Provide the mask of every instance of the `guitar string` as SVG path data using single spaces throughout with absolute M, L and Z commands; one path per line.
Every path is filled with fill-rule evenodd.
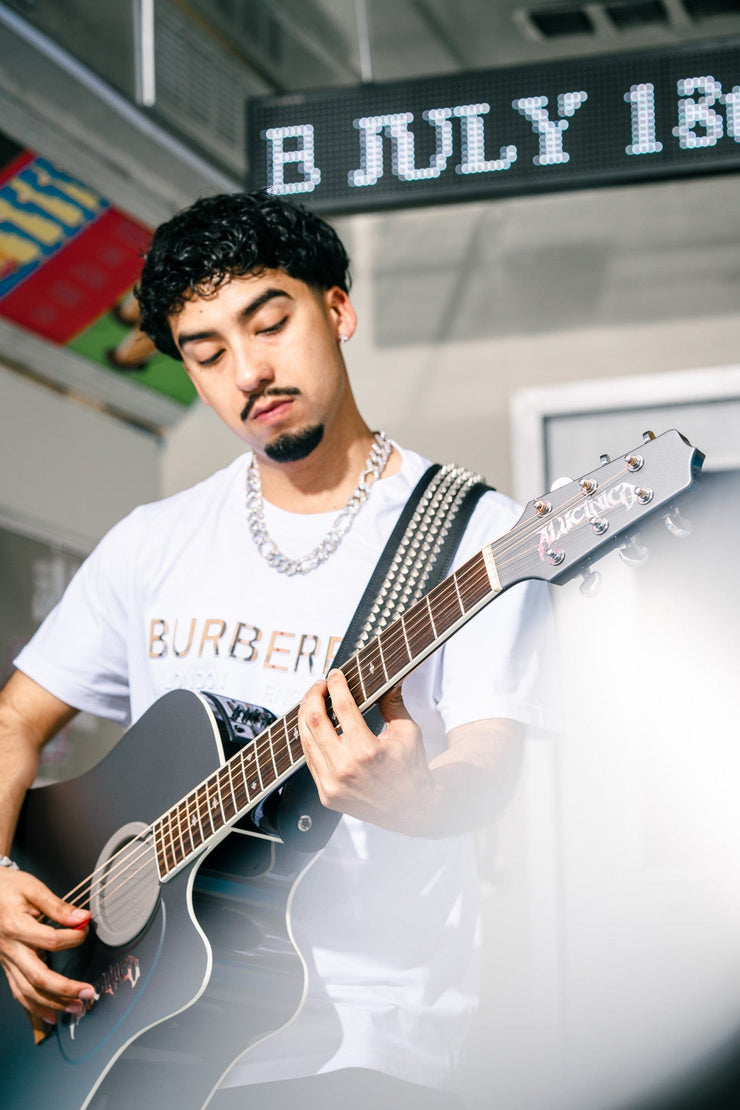
M 224 824 L 228 823 L 228 821 L 236 818 L 236 814 L 241 810 L 241 804 L 237 802 L 236 793 L 234 789 L 233 775 L 231 771 L 231 764 L 228 764 L 223 767 L 219 768 L 217 772 L 204 784 L 206 788 L 205 792 L 205 796 L 203 799 L 203 791 L 202 787 L 193 792 L 197 806 L 197 817 L 201 838 L 203 835 L 203 816 L 201 808 L 201 802 L 205 801 L 206 808 L 205 815 L 211 827 L 211 832 L 205 837 L 212 836 L 218 830 L 214 828 L 213 821 L 211 814 L 211 808 L 208 804 L 209 800 L 218 802 L 216 808 L 220 806 Z M 229 818 L 227 818 L 224 808 L 224 804 L 222 792 L 222 785 L 215 781 L 221 774 L 224 770 L 228 770 L 230 781 L 230 787 L 233 799 L 237 805 L 235 813 Z M 178 825 L 176 832 L 182 846 L 185 847 L 179 811 L 185 803 L 186 811 L 189 811 L 189 805 L 190 795 L 169 812 L 171 814 L 174 810 L 178 815 Z M 272 740 L 269 734 L 275 726 L 271 726 L 264 735 L 266 735 L 267 739 L 268 749 L 263 745 L 261 752 L 258 746 L 257 749 L 257 760 L 259 761 L 260 755 L 264 754 L 265 750 L 269 750 L 274 769 L 277 770 L 274 749 L 272 744 Z M 157 851 L 151 841 L 152 835 L 156 836 L 155 828 L 156 822 L 142 836 L 146 837 L 148 841 L 145 850 L 151 853 Z M 175 843 L 175 830 L 172 825 L 172 820 L 170 817 L 169 825 L 170 841 L 174 852 L 173 857 L 175 861 L 173 865 L 177 866 Z M 359 660 L 357 655 L 346 663 L 347 668 L 350 669 L 353 663 L 357 670 L 357 674 L 355 676 L 355 680 L 359 679 L 361 675 L 359 668 Z M 401 626 L 401 619 L 384 631 L 389 632 L 392 630 L 396 632 L 402 631 Z M 518 529 L 513 529 L 512 532 L 518 532 L 517 540 L 520 540 L 522 535 L 528 530 L 526 525 Z M 476 577 L 481 581 L 485 581 L 486 575 L 478 574 L 477 573 L 474 568 L 469 568 L 475 570 L 472 579 L 469 573 L 468 578 L 474 581 Z M 188 837 L 191 843 L 191 847 L 190 852 L 198 850 L 192 847 L 193 843 L 193 839 L 192 834 L 188 830 Z M 165 856 L 170 854 L 163 837 L 163 844 L 162 844 Z M 126 864 L 130 871 L 130 861 L 127 861 L 125 857 L 122 857 L 121 862 Z M 407 659 L 409 654 L 404 644 L 404 648 L 402 657 Z M 165 814 L 160 820 L 164 828 L 168 814 Z M 294 761 L 291 753 L 289 762 L 287 769 L 294 764 Z M 540 525 L 542 521 L 539 520 L 526 523 L 532 523 L 536 526 Z M 477 556 L 472 560 L 473 564 L 479 562 L 480 556 Z M 572 503 L 577 503 L 581 500 L 577 494 Z M 251 800 L 247 790 L 245 799 L 247 803 Z M 210 790 L 211 785 L 213 785 L 216 793 L 212 794 Z M 258 805 L 261 798 L 257 798 L 254 803 Z M 560 512 L 565 511 L 564 507 L 561 506 L 558 511 Z M 428 619 L 425 615 L 423 619 L 426 625 Z M 285 718 L 277 724 L 282 724 L 287 720 Z M 131 844 L 136 842 L 130 842 L 126 845 L 127 849 Z M 270 788 L 274 785 L 274 781 L 269 783 Z M 134 873 L 136 875 L 141 868 L 139 867 Z M 258 737 L 255 742 L 258 745 L 260 738 Z M 261 783 L 261 788 L 264 793 L 265 788 Z M 181 858 L 187 859 L 187 853 Z M 250 749 L 250 755 L 254 746 L 253 744 Z M 422 604 L 420 607 L 422 609 L 426 607 Z M 511 535 L 509 532 L 504 539 Z M 244 778 L 244 771 L 242 768 L 242 775 Z M 108 893 L 112 893 L 119 888 L 114 888 L 114 891 Z M 509 544 L 510 548 L 514 546 L 513 544 Z M 368 647 L 368 648 L 372 647 L 372 642 Z M 141 852 L 137 858 L 141 858 Z M 115 858 L 115 854 L 111 858 L 111 860 Z M 407 614 L 406 617 L 410 616 L 412 614 Z M 143 845 L 143 840 L 139 842 Z M 142 866 L 146 866 L 145 862 Z M 110 863 L 110 860 L 105 862 Z M 444 585 L 443 582 L 440 587 Z M 449 587 L 449 579 L 448 582 Z
M 200 848 L 221 829 L 214 827 L 209 800 L 217 800 L 224 826 L 244 815 L 250 802 L 256 807 L 274 786 L 282 771 L 265 787 L 260 763 L 267 752 L 274 771 L 278 769 L 271 733 L 281 726 L 287 729 L 287 719 L 294 715 L 297 722 L 297 705 L 260 734 L 246 750 L 239 753 L 220 767 L 207 779 L 157 819 L 140 834 L 124 845 L 69 893 L 66 900 L 85 898 L 92 893 L 95 877 L 106 872 L 99 894 L 109 899 L 157 857 L 156 838 L 156 824 L 168 825 L 173 857 L 172 870 Z M 446 588 L 452 596 L 441 611 L 443 633 L 450 626 L 444 624 L 445 617 L 450 615 L 452 601 L 460 616 L 468 610 L 461 610 L 458 589 L 451 588 L 455 578 L 460 592 L 491 583 L 480 552 L 416 603 L 409 612 L 396 620 L 341 667 L 349 681 L 362 684 L 359 658 L 375 648 L 380 656 L 388 679 L 386 662 L 390 662 L 391 673 L 402 670 L 409 660 L 406 638 L 412 638 L 423 627 L 429 625 L 428 607 L 430 599 L 439 591 L 438 601 Z M 539 534 L 546 525 L 547 517 L 538 517 L 517 525 L 489 546 L 496 547 L 496 566 L 502 569 L 515 563 L 529 552 L 520 546 L 535 533 Z M 251 798 L 248 787 L 235 790 L 232 768 L 246 759 L 256 763 L 260 782 L 259 796 Z M 186 816 L 196 817 L 202 842 L 195 847 L 195 838 L 186 825 L 184 830 L 192 846 L 178 862 L 176 857 L 175 834 L 185 848 L 182 820 L 184 806 Z M 228 774 L 232 796 L 237 805 L 235 813 L 228 817 L 222 791 L 224 772 Z M 584 503 L 584 493 L 580 488 L 570 501 L 566 501 L 548 516 L 560 515 L 576 504 Z M 392 636 L 401 637 L 402 651 L 383 651 L 377 642 L 385 637 L 388 641 Z M 598 486 L 605 491 L 629 471 L 626 467 Z M 165 866 L 169 852 L 162 833 L 162 847 Z M 297 763 L 289 751 L 289 762 L 283 770 L 288 770 Z M 240 773 L 246 785 L 246 766 L 240 766 Z M 590 523 L 588 518 L 575 525 L 574 530 Z M 212 828 L 204 837 L 204 819 Z M 196 803 L 195 815 L 190 810 L 191 798 Z M 120 884 L 108 891 L 107 885 L 115 881 Z M 409 626 L 409 618 L 417 624 Z M 355 667 L 355 675 L 348 674 Z
M 219 830 L 214 827 L 209 806 L 208 807 L 209 796 L 213 801 L 216 796 L 211 794 L 210 790 L 211 784 L 218 795 L 218 804 L 221 809 L 225 825 L 228 821 L 237 819 L 237 814 L 241 815 L 241 802 L 238 803 L 236 812 L 229 817 L 226 816 L 222 792 L 222 785 L 215 781 L 219 776 L 224 777 L 220 774 L 227 769 L 230 780 L 230 787 L 232 795 L 236 802 L 236 793 L 234 789 L 233 778 L 231 771 L 231 761 L 218 769 L 211 778 L 204 783 L 200 788 L 197 788 L 189 795 L 159 819 L 162 823 L 163 827 L 167 821 L 168 816 L 174 812 L 177 812 L 178 822 L 176 833 L 182 846 L 184 847 L 184 841 L 179 811 L 185 804 L 186 812 L 189 812 L 189 804 L 191 797 L 196 801 L 197 807 L 197 817 L 201 838 L 203 835 L 203 819 L 204 815 L 201 806 L 204 801 L 206 806 L 205 815 L 208 822 L 211 826 L 211 832 L 206 834 L 206 836 L 199 847 L 204 843 Z M 275 728 L 275 724 L 267 730 L 262 735 L 266 737 L 266 747 L 264 743 L 261 749 L 258 747 L 261 737 L 255 738 L 255 742 L 250 747 L 247 754 L 252 755 L 256 752 L 257 763 L 264 754 L 269 749 L 271 761 L 275 767 L 274 750 L 270 734 Z M 528 527 L 531 523 L 537 531 L 541 531 L 542 523 L 542 517 L 534 521 L 529 521 L 519 528 L 514 528 L 502 538 L 505 541 L 513 536 L 516 541 L 521 542 L 521 538 L 529 529 L 530 533 L 532 529 Z M 476 568 L 473 566 L 468 568 L 468 580 L 465 585 L 469 586 L 472 581 L 485 582 L 487 578 L 487 572 L 479 574 Z M 149 843 L 146 846 L 145 851 L 152 852 L 157 851 L 151 841 L 151 837 L 156 835 L 155 827 L 157 823 L 156 821 L 140 836 L 148 838 Z M 360 677 L 359 664 L 359 653 L 350 660 L 345 665 L 349 671 L 353 664 L 357 669 L 357 674 L 354 676 L 356 681 Z M 412 614 L 406 614 L 405 617 L 394 622 L 385 632 L 386 634 L 392 630 L 397 633 L 401 631 L 401 621 Z M 169 824 L 170 839 L 173 849 L 175 848 L 175 831 L 172 826 L 172 819 L 170 816 Z M 180 862 L 187 858 L 187 855 L 198 849 L 193 846 L 193 837 L 189 830 L 187 833 L 191 843 L 191 849 L 181 858 Z M 257 805 L 267 791 L 262 784 L 261 789 L 263 793 L 260 797 L 254 799 L 254 804 Z M 403 653 L 397 657 L 408 660 L 408 651 L 404 643 Z M 130 868 L 130 858 L 122 857 L 119 862 Z M 579 494 L 573 498 L 572 504 L 578 504 L 581 500 L 582 494 L 579 490 Z M 170 852 L 167 847 L 163 837 L 162 844 L 165 856 Z M 138 839 L 127 843 L 125 848 L 129 848 L 131 844 L 135 844 L 138 840 L 143 847 L 143 841 Z M 280 725 L 283 724 L 291 714 L 290 710 L 283 719 L 276 724 Z M 290 762 L 285 769 L 288 769 L 295 764 L 291 752 L 290 757 Z M 566 512 L 568 505 L 558 507 L 558 513 Z M 247 789 L 246 797 L 241 800 L 248 804 L 251 800 Z M 480 561 L 480 554 L 469 561 L 474 564 Z M 624 472 L 619 472 L 610 480 L 613 482 Z M 72 893 L 78 891 L 80 886 L 83 886 L 88 880 L 84 880 Z M 274 780 L 268 784 L 268 790 L 273 787 L 276 780 Z M 106 863 L 108 866 L 117 854 L 114 854 Z M 371 642 L 364 651 L 373 647 L 374 642 Z M 515 546 L 514 542 L 508 544 L 509 550 Z M 423 619 L 425 623 L 429 620 L 425 615 Z M 455 596 L 456 606 L 459 609 L 459 604 Z M 141 856 L 141 852 L 134 861 L 135 863 Z M 451 579 L 447 579 L 446 582 L 449 587 Z M 177 866 L 178 861 L 175 857 L 174 866 Z M 426 608 L 424 604 L 421 604 L 420 609 Z M 244 777 L 244 768 L 242 768 L 242 777 Z M 134 874 L 137 874 L 141 868 L 138 868 Z M 465 568 L 460 568 L 459 575 Z M 439 589 L 446 584 L 441 583 Z M 504 542 L 501 547 L 507 546 Z M 501 563 L 500 557 L 497 566 Z M 202 787 L 205 786 L 205 795 Z M 297 713 L 297 708 L 292 712 Z M 239 790 L 240 796 L 243 791 Z M 473 571 L 472 576 L 469 572 Z M 412 609 L 416 609 L 415 605 Z M 132 850 L 136 851 L 136 847 Z M 94 873 L 90 878 L 94 877 Z

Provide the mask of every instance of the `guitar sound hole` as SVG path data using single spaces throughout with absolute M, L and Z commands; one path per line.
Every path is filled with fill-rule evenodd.
M 133 822 L 121 827 L 111 836 L 98 857 L 91 888 L 91 911 L 98 938 L 104 943 L 113 947 L 119 947 L 128 943 L 141 932 L 148 922 L 158 903 L 160 882 L 152 838 L 147 826 L 140 822 Z

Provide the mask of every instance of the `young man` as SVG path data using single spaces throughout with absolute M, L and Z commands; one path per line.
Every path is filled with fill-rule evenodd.
M 242 1085 L 260 1083 L 259 1106 L 279 1105 L 316 1088 L 323 1105 L 346 1103 L 350 1080 L 354 1105 L 435 1105 L 464 1043 L 475 1001 L 478 919 L 472 829 L 499 810 L 518 764 L 521 727 L 545 723 L 538 701 L 537 640 L 545 603 L 540 588 L 520 586 L 507 593 L 428 660 L 380 704 L 387 725 L 379 737 L 368 729 L 332 659 L 388 536 L 427 462 L 370 430 L 357 410 L 341 351 L 357 325 L 348 290 L 347 256 L 333 231 L 319 218 L 263 194 L 203 199 L 156 231 L 139 290 L 143 327 L 160 349 L 182 360 L 201 398 L 246 445 L 246 455 L 189 491 L 135 511 L 106 536 L 70 586 L 61 604 L 16 661 L 17 670 L 0 696 L 2 782 L 0 850 L 10 854 L 16 814 L 34 775 L 41 746 L 80 708 L 123 721 L 136 720 L 156 699 L 175 687 L 204 687 L 283 713 L 302 697 L 299 736 L 323 804 L 345 815 L 324 852 L 299 884 L 291 907 L 291 927 L 312 972 L 307 1004 L 289 1028 L 245 1053 L 229 1072 L 213 1106 L 246 1106 Z M 0 869 L 0 954 L 15 998 L 35 1016 L 52 1023 L 60 1011 L 79 1012 L 93 996 L 92 984 L 65 979 L 47 968 L 37 952 L 81 944 L 88 916 L 6 861 Z M 457 555 L 457 565 L 510 527 L 518 514 L 507 498 L 487 492 L 473 515 Z M 340 727 L 335 729 L 325 710 L 328 690 Z

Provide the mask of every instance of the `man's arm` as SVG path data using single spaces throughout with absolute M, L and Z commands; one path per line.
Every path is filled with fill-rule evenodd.
M 54 951 L 78 946 L 85 938 L 89 912 L 66 904 L 31 874 L 0 866 L 0 960 L 5 970 L 14 997 L 33 1015 L 53 1024 L 59 1011 L 82 1012 L 83 1000 L 95 996 L 91 984 L 69 980 L 51 971 L 37 951 Z M 16 671 L 0 693 L 0 853 L 10 855 L 16 822 L 25 793 L 35 779 L 40 753 L 44 744 L 72 719 L 77 711 L 50 693 L 23 673 Z M 61 928 L 41 923 L 44 916 Z
M 368 729 L 340 671 L 333 671 L 325 682 L 314 683 L 301 704 L 299 719 L 303 749 L 323 805 L 391 830 L 413 835 L 436 837 L 477 828 L 500 812 L 510 796 L 520 766 L 523 728 L 518 722 L 504 719 L 479 720 L 451 730 L 448 749 L 428 763 L 420 731 L 403 705 L 400 687 L 391 691 L 379 702 L 387 728 L 377 737 Z M 338 735 L 326 712 L 325 697 L 328 691 L 342 733 Z

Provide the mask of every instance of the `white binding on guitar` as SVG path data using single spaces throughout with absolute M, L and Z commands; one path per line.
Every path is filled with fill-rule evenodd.
M 91 909 L 93 926 L 85 946 L 52 958 L 59 972 L 95 983 L 99 996 L 80 1018 L 65 1014 L 42 1044 L 35 1045 L 24 1014 L 5 989 L 0 1008 L 3 1107 L 39 1107 L 47 1100 L 60 1110 L 80 1110 L 97 1105 L 116 1110 L 144 1104 L 155 1089 L 158 1105 L 201 1108 L 234 1057 L 293 1019 L 305 996 L 306 969 L 292 942 L 286 911 L 308 858 L 255 824 L 249 853 L 243 850 L 245 837 L 226 837 L 237 823 L 260 809 L 304 763 L 295 708 L 271 723 L 230 758 L 225 758 L 223 726 L 213 699 L 179 690 L 156 702 L 100 764 L 78 779 L 29 792 L 13 850 L 23 865 L 75 905 Z M 613 461 L 604 456 L 599 468 L 528 503 L 514 528 L 482 549 L 340 667 L 357 703 L 364 712 L 504 590 L 526 578 L 563 583 L 627 537 L 649 514 L 669 510 L 675 498 L 691 486 L 704 457 L 675 430 L 656 437 L 647 432 L 640 447 Z M 220 925 L 230 915 L 245 938 L 242 964 L 236 965 Z M 223 1035 L 209 1039 L 207 1052 L 201 1030 L 216 1012 L 223 1017 Z M 277 977 L 281 989 L 264 992 L 265 977 L 286 957 L 291 968 Z M 230 891 L 227 900 L 216 898 L 216 886 Z

